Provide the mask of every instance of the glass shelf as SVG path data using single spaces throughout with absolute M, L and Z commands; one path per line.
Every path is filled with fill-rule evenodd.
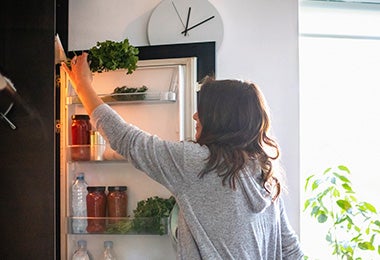
M 90 235 L 93 234 L 108 234 L 131 235 L 168 235 L 168 225 L 169 217 L 154 217 L 138 218 L 126 217 L 122 218 L 110 217 L 105 218 L 93 217 L 68 217 L 68 229 L 70 234 Z M 87 229 L 86 233 L 73 232 L 72 225 L 73 221 L 85 221 L 87 224 Z
M 69 162 L 95 162 L 126 161 L 126 159 L 105 144 L 99 144 L 97 145 L 68 145 L 66 148 L 66 155 Z
M 176 93 L 171 91 L 166 91 L 164 92 L 152 92 L 130 93 L 123 93 L 101 94 L 98 95 L 103 101 L 109 104 L 120 103 L 137 103 L 158 102 L 163 103 L 167 102 L 172 103 L 176 101 Z M 66 102 L 68 104 L 82 104 L 78 96 L 68 96 Z

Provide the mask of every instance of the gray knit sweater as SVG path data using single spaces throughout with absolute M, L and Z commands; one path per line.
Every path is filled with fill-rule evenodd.
M 107 105 L 102 105 L 95 109 L 91 116 L 93 126 L 101 132 L 110 143 L 111 147 L 132 163 L 135 167 L 166 187 L 175 197 L 180 208 L 178 224 L 179 234 L 178 241 L 177 259 L 193 260 L 198 259 L 233 259 L 240 260 L 271 259 L 275 260 L 286 259 L 302 259 L 302 254 L 297 237 L 288 222 L 282 199 L 272 202 L 266 191 L 260 185 L 260 169 L 254 166 L 254 162 L 241 173 L 236 190 L 232 190 L 228 185 L 223 186 L 219 177 L 213 172 L 206 174 L 203 178 L 199 178 L 198 174 L 203 168 L 209 153 L 208 147 L 191 142 L 179 142 L 165 141 L 156 136 L 148 134 L 127 123 Z

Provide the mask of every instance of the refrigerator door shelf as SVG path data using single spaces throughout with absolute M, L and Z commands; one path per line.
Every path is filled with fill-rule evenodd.
M 123 104 L 132 103 L 137 103 L 158 102 L 163 103 L 167 102 L 171 103 L 176 101 L 176 93 L 171 91 L 167 91 L 165 92 L 158 92 L 136 93 L 125 93 L 109 94 L 105 94 L 99 95 L 103 101 L 110 104 L 117 103 L 125 103 Z M 71 96 L 67 98 L 67 104 L 82 104 L 78 96 Z
M 127 217 L 122 218 L 112 217 L 103 218 L 97 217 L 90 217 L 86 218 L 80 217 L 69 217 L 68 222 L 70 234 L 104 234 L 111 235 L 109 234 L 130 235 L 168 235 L 168 217 L 141 217 L 137 218 Z M 86 220 L 91 226 L 91 221 L 103 226 L 102 231 L 96 232 L 79 233 L 75 233 L 71 227 L 72 220 Z

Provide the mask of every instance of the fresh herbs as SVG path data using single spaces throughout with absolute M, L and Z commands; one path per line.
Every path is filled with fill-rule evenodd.
M 141 88 L 136 88 L 132 87 L 122 86 L 123 87 L 118 87 L 114 89 L 113 94 L 121 94 L 119 95 L 113 95 L 113 98 L 119 101 L 125 101 L 144 100 L 146 95 L 147 94 L 142 94 L 146 92 L 148 88 L 145 86 L 139 87 Z M 125 94 L 127 95 L 122 95 Z
M 122 220 L 107 227 L 107 233 L 134 234 L 157 234 L 162 235 L 167 233 L 167 220 L 176 202 L 173 196 L 167 199 L 162 198 L 155 196 L 142 201 L 138 202 L 137 207 L 134 211 L 134 218 L 130 219 Z
M 144 233 L 148 232 L 152 234 L 162 234 L 166 233 L 166 223 L 162 223 L 162 219 L 169 217 L 170 213 L 173 208 L 175 204 L 175 199 L 172 195 L 169 199 L 164 199 L 156 196 L 146 199 L 148 200 L 138 202 L 137 207 L 134 211 L 134 215 L 133 226 L 137 233 Z
M 89 54 L 88 59 L 90 63 L 90 68 L 92 72 L 97 72 L 110 71 L 118 69 L 128 69 L 127 74 L 131 74 L 137 67 L 138 56 L 139 50 L 135 47 L 129 44 L 129 40 L 125 39 L 124 41 L 118 42 L 108 40 L 101 42 L 97 42 L 96 46 L 92 47 L 88 52 Z

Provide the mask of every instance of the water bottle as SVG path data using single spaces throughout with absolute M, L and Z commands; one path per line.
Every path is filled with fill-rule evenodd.
M 84 178 L 84 173 L 79 173 L 73 185 L 72 186 L 72 213 L 73 211 L 72 229 L 74 234 L 79 233 L 86 233 L 87 222 L 86 217 L 87 219 L 87 209 L 86 204 L 87 188 L 88 184 L 86 182 Z M 76 217 L 82 218 L 84 219 L 76 219 Z
M 104 258 L 102 259 L 107 260 L 116 260 L 116 255 L 113 249 L 113 242 L 111 241 L 104 241 Z
M 90 253 L 88 252 L 87 247 L 87 242 L 84 240 L 80 240 L 77 242 L 78 246 L 77 250 L 75 251 L 73 255 L 72 260 L 89 260 L 93 259 Z

